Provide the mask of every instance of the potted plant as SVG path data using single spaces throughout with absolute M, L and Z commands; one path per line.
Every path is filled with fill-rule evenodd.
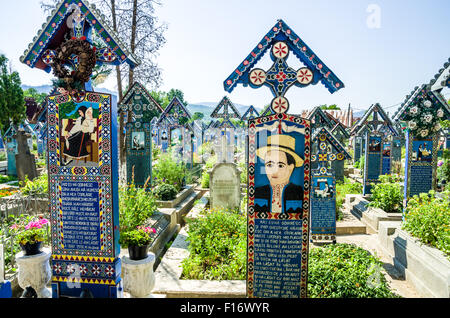
M 129 256 L 131 260 L 139 260 L 147 258 L 147 251 L 150 244 L 153 240 L 156 233 L 155 228 L 139 226 L 135 229 L 131 230 L 120 233 L 120 237 L 119 242 L 123 247 L 127 247 L 129 252 Z
M 23 251 L 25 256 L 37 255 L 41 252 L 40 248 L 42 243 L 46 237 L 46 232 L 45 227 L 49 222 L 46 218 L 41 218 L 36 221 L 32 221 L 22 228 L 22 226 L 18 225 L 12 227 L 17 233 L 16 239 Z

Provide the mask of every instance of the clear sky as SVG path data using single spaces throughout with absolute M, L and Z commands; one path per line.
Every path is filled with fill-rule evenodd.
M 281 17 L 345 84 L 344 88 L 332 94 L 321 84 L 304 88 L 291 87 L 286 96 L 290 102 L 292 114 L 322 104 L 336 104 L 346 108 L 350 102 L 354 109 L 367 109 L 371 104 L 379 102 L 391 115 L 415 86 L 429 82 L 450 56 L 450 18 L 450 0 L 419 1 L 413 0 L 345 0 L 341 1 L 321 0 L 310 1 L 298 0 L 160 0 L 162 6 L 157 9 L 159 20 L 169 23 L 166 35 L 167 43 L 161 50 L 157 61 L 163 72 L 163 81 L 159 90 L 180 89 L 185 93 L 185 99 L 191 103 L 220 101 L 223 96 L 229 96 L 232 102 L 262 107 L 271 101 L 272 95 L 267 87 L 255 89 L 238 85 L 230 95 L 223 90 L 223 82 L 243 60 L 276 22 Z M 31 69 L 20 63 L 19 58 L 46 19 L 39 5 L 39 0 L 0 0 L 2 16 L 0 20 L 1 51 L 12 61 L 12 69 L 19 71 L 23 84 L 36 85 L 49 84 L 52 77 L 37 69 Z M 266 69 L 271 65 L 268 55 L 258 65 Z M 295 68 L 301 64 L 291 55 L 287 62 Z M 114 79 L 104 84 L 110 89 L 115 90 Z

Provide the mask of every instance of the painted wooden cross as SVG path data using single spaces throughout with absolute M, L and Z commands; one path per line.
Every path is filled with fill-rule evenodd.
M 224 89 L 230 94 L 238 83 L 255 88 L 265 86 L 269 88 L 274 97 L 261 116 L 248 121 L 248 185 L 247 296 L 252 297 L 285 297 L 294 298 L 307 296 L 307 276 L 309 233 L 310 203 L 311 126 L 310 120 L 293 115 L 288 115 L 289 103 L 285 96 L 287 91 L 294 86 L 302 88 L 321 82 L 332 94 L 345 86 L 333 73 L 284 21 L 278 20 L 252 51 L 224 82 Z M 273 63 L 268 70 L 259 69 L 256 64 L 268 50 Z M 305 65 L 295 70 L 287 64 L 287 59 L 290 53 Z
M 366 127 L 365 138 L 365 156 L 363 194 L 366 195 L 371 193 L 372 183 L 376 183 L 379 182 L 379 177 L 382 173 L 383 169 L 383 142 L 387 141 L 386 136 L 389 136 L 389 143 L 393 136 L 398 136 L 398 133 L 389 117 L 378 103 L 374 104 L 368 109 L 359 123 L 361 127 Z
M 170 146 L 172 141 L 172 130 L 179 128 L 181 132 L 186 129 L 188 121 L 192 118 L 190 114 L 185 105 L 181 102 L 176 95 L 171 101 L 159 118 L 157 124 L 159 126 L 165 127 L 164 142 L 164 146 L 167 139 L 167 147 Z M 163 147 L 163 151 L 166 151 L 166 147 Z
M 410 93 L 394 115 L 394 120 L 400 122 L 403 130 L 406 130 L 406 149 L 405 172 L 404 197 L 404 208 L 406 208 L 407 202 L 410 197 L 436 189 L 437 149 L 438 145 L 438 133 L 441 129 L 440 122 L 442 120 L 450 119 L 450 108 L 445 99 L 440 92 L 441 90 L 432 90 L 434 80 L 431 83 L 422 85 L 417 87 Z
M 131 69 L 140 63 L 125 47 L 117 34 L 111 30 L 103 20 L 103 15 L 85 0 L 61 0 L 20 59 L 26 65 L 49 72 L 53 70 L 57 78 L 58 93 L 47 97 L 48 146 L 47 150 L 49 181 L 49 207 L 52 238 L 52 297 L 79 297 L 83 289 L 89 290 L 95 298 L 116 298 L 122 295 L 121 267 L 119 237 L 117 131 L 117 100 L 110 94 L 93 91 L 91 80 L 92 71 L 95 66 L 128 64 Z M 103 47 L 95 47 L 93 39 L 95 35 Z
M 313 133 L 312 142 L 318 145 L 318 152 L 311 155 L 311 162 L 318 162 L 318 168 L 311 171 L 311 181 L 312 185 L 311 192 L 311 242 L 326 243 L 336 242 L 336 186 L 335 172 L 330 167 L 331 163 L 336 162 L 341 162 L 352 159 L 345 148 L 327 128 L 323 127 Z
M 124 95 L 119 105 L 121 111 L 127 113 L 126 136 L 126 160 L 127 184 L 134 184 L 139 187 L 147 186 L 146 189 L 150 191 L 151 187 L 152 165 L 152 130 L 151 121 L 158 118 L 164 111 L 162 107 L 158 104 L 142 84 L 135 82 Z
M 229 119 L 238 119 L 242 118 L 237 109 L 228 97 L 224 96 L 217 106 L 215 108 L 210 116 L 211 118 L 222 119 L 222 121 L 218 121 L 217 125 L 215 126 L 220 132 L 218 140 L 217 138 L 218 145 L 221 149 L 219 153 L 222 154 L 221 158 L 218 158 L 218 162 L 233 162 L 234 152 L 234 141 L 235 125 Z M 228 138 L 227 129 L 231 130 Z

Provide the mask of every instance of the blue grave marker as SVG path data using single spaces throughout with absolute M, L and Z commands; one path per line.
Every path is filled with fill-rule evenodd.
M 243 61 L 224 82 L 224 89 L 230 93 L 238 83 L 255 88 L 268 87 L 274 96 L 268 108 L 257 118 L 248 121 L 248 185 L 247 296 L 252 297 L 284 297 L 288 298 L 307 297 L 307 277 L 310 198 L 310 184 L 311 124 L 310 120 L 287 114 L 289 103 L 285 96 L 289 88 L 294 86 L 302 88 L 321 82 L 332 94 L 344 86 L 337 77 L 317 56 L 285 22 L 280 19 Z M 269 49 L 273 65 L 267 71 L 254 66 Z M 305 66 L 295 70 L 287 65 L 287 57 L 291 51 Z M 284 170 L 283 178 L 277 176 L 278 170 Z
M 429 84 L 424 84 L 415 88 L 406 98 L 394 116 L 395 120 L 401 123 L 406 132 L 406 151 L 405 170 L 404 193 L 404 208 L 406 208 L 408 200 L 411 196 L 426 193 L 436 188 L 437 151 L 438 143 L 438 133 L 441 129 L 438 121 L 450 118 L 450 109 L 446 101 L 439 91 L 431 89 L 433 81 Z
M 26 65 L 49 72 L 53 70 L 58 80 L 58 93 L 47 97 L 47 157 L 48 163 L 52 258 L 52 297 L 79 297 L 82 291 L 87 290 L 96 298 L 117 298 L 122 296 L 121 263 L 119 255 L 118 175 L 117 102 L 115 96 L 93 91 L 91 80 L 92 70 L 97 65 L 119 65 L 126 63 L 132 68 L 138 65 L 137 59 L 124 48 L 117 35 L 105 24 L 99 11 L 84 0 L 62 0 L 57 6 L 20 59 Z M 93 35 L 97 36 L 104 47 L 93 47 Z
M 312 184 L 311 191 L 311 242 L 320 243 L 328 243 L 336 241 L 336 180 L 334 171 L 330 167 L 335 162 L 342 162 L 345 160 L 350 160 L 351 156 L 347 152 L 344 147 L 327 128 L 322 127 L 313 134 L 312 143 L 317 145 L 317 151 L 311 157 L 311 162 L 317 163 L 318 168 L 311 171 L 311 180 Z

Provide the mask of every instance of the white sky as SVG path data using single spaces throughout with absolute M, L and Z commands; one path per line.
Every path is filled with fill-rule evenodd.
M 322 84 L 303 88 L 291 87 L 286 96 L 290 102 L 290 112 L 295 113 L 322 104 L 336 104 L 346 108 L 349 102 L 355 110 L 365 109 L 377 101 L 392 115 L 404 98 L 415 86 L 429 82 L 450 56 L 450 44 L 448 40 L 450 0 L 422 1 L 385 1 L 349 0 L 345 1 L 263 0 L 160 0 L 163 5 L 157 11 L 159 19 L 168 23 L 166 35 L 167 43 L 161 50 L 157 61 L 163 71 L 163 82 L 159 90 L 181 89 L 185 94 L 185 98 L 189 103 L 207 102 L 219 102 L 223 96 L 228 95 L 232 102 L 261 108 L 272 100 L 272 95 L 267 87 L 255 89 L 238 85 L 230 95 L 223 90 L 223 83 L 280 17 L 301 37 L 320 58 L 345 83 L 346 87 L 331 95 Z M 50 84 L 52 76 L 38 69 L 31 69 L 19 62 L 19 58 L 47 18 L 39 7 L 39 0 L 1 0 L 0 36 L 3 40 L 0 49 L 11 61 L 12 68 L 20 73 L 23 84 L 32 85 Z M 258 66 L 267 69 L 271 65 L 268 53 Z M 373 4 L 378 13 L 375 28 L 370 28 L 370 18 L 374 15 Z M 295 68 L 301 64 L 291 55 L 287 63 Z M 115 83 L 113 78 L 104 85 L 114 91 Z

